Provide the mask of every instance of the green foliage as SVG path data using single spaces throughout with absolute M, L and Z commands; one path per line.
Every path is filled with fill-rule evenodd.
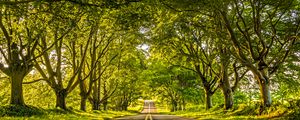
M 178 112 L 171 113 L 200 118 L 214 119 L 225 117 L 229 119 L 259 119 L 272 118 L 286 115 L 287 118 L 296 118 L 299 114 L 300 57 L 299 30 L 299 15 L 300 11 L 299 0 L 269 0 L 265 1 L 253 0 L 201 0 L 116 0 L 46 0 L 40 1 L 28 0 L 24 1 L 6 0 L 0 2 L 0 107 L 0 116 L 9 119 L 15 117 L 19 118 L 23 116 L 30 119 L 74 119 L 78 118 L 87 119 L 106 119 L 135 112 L 142 110 L 142 99 L 155 99 L 158 106 Z M 264 83 L 268 84 L 270 96 L 273 100 L 273 104 L 266 108 L 260 107 L 263 93 L 261 89 Z M 221 108 L 225 105 L 224 95 L 233 91 L 233 108 L 225 111 Z M 56 102 L 59 95 L 63 95 L 67 105 L 66 110 L 55 109 Z M 208 95 L 212 95 L 213 107 L 208 110 L 204 110 L 205 99 Z M 129 110 L 134 108 L 135 110 L 129 112 L 95 111 L 90 112 L 90 109 L 103 110 Z M 77 111 L 83 103 L 87 103 L 87 112 Z M 14 75 L 21 75 L 19 84 L 15 83 Z M 227 91 L 220 88 L 225 85 L 224 78 L 228 79 Z M 19 85 L 20 91 L 14 93 L 14 85 Z M 7 105 L 15 101 L 23 106 Z M 9 99 L 18 96 L 16 100 Z

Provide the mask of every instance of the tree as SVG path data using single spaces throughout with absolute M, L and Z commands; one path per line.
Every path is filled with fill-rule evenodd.
M 196 17 L 191 17 L 186 14 L 179 15 L 175 14 L 173 17 L 170 12 L 171 19 L 168 24 L 159 24 L 158 29 L 154 32 L 157 32 L 159 39 L 163 39 L 165 40 L 163 45 L 170 46 L 165 49 L 172 49 L 171 51 L 165 50 L 167 51 L 176 53 L 173 58 L 178 58 L 186 62 L 186 64 L 190 64 L 190 66 L 178 65 L 180 66 L 193 71 L 197 74 L 202 82 L 205 91 L 206 105 L 207 110 L 212 107 L 212 102 L 211 97 L 215 92 L 218 88 L 218 83 L 219 79 L 218 74 L 215 73 L 215 67 L 211 66 L 217 63 L 216 57 L 218 57 L 217 44 L 216 45 L 217 38 L 213 38 L 213 34 L 208 34 L 210 25 L 204 26 L 194 26 L 194 21 L 187 21 L 187 19 L 192 19 L 196 21 L 209 20 L 208 18 L 202 16 L 203 20 Z M 208 29 L 204 28 L 207 27 Z M 164 36 L 161 38 L 159 37 Z M 163 48 L 165 47 L 160 47 Z M 173 60 L 168 60 L 171 61 Z
M 31 5 L 29 4 L 24 4 L 24 5 L 16 7 L 5 6 L 1 7 L 0 12 L 0 26 L 4 39 L 0 41 L 1 47 L 0 48 L 1 56 L 5 59 L 0 61 L 0 70 L 10 78 L 11 82 L 11 98 L 10 103 L 14 105 L 19 105 L 23 106 L 25 104 L 23 96 L 23 92 L 22 83 L 24 78 L 32 69 L 34 64 L 34 60 L 35 60 L 42 54 L 50 48 L 46 48 L 39 53 L 35 53 L 37 48 L 40 43 L 40 37 L 44 34 L 43 30 L 44 26 L 40 23 L 42 23 L 39 19 L 40 14 L 28 14 L 36 9 L 34 8 L 31 10 L 25 8 Z M 34 22 L 30 21 L 32 19 L 36 19 L 38 20 Z
M 91 57 L 91 68 L 93 67 L 97 68 L 92 77 L 91 75 L 90 78 L 91 79 L 95 81 L 89 86 L 91 94 L 92 95 L 88 98 L 93 107 L 93 110 L 100 110 L 100 104 L 107 104 L 107 99 L 109 99 L 117 88 L 116 82 L 111 84 L 108 88 L 107 86 L 108 80 L 114 73 L 114 70 L 118 69 L 112 64 L 118 57 L 120 53 L 121 52 L 116 49 L 123 49 L 119 46 L 118 41 L 119 40 L 116 35 L 120 35 L 118 34 L 111 34 L 104 31 L 98 32 L 104 34 L 104 37 L 100 38 L 98 38 L 98 41 L 94 41 L 97 47 L 95 50 L 95 48 L 90 51 L 95 53 L 90 53 Z M 101 93 L 102 93 L 103 91 L 103 95 L 101 99 Z M 96 65 L 92 63 L 97 62 Z M 106 107 L 103 108 L 106 110 Z M 98 58 L 97 60 L 95 59 Z
M 118 79 L 118 87 L 115 93 L 110 99 L 110 103 L 115 103 L 114 108 L 114 109 L 119 110 L 128 110 L 128 107 L 134 103 L 137 99 L 141 97 L 142 91 L 147 87 L 144 83 L 146 79 L 143 79 L 142 75 L 140 74 L 144 71 L 145 67 L 145 64 L 144 64 L 146 56 L 141 49 L 137 48 L 133 46 L 128 46 L 122 52 L 118 62 L 118 72 L 114 75 L 116 75 L 116 79 Z
M 230 37 L 231 44 L 235 47 L 232 49 L 233 55 L 238 59 L 240 63 L 246 66 L 254 75 L 260 87 L 260 91 L 262 104 L 262 108 L 271 106 L 272 101 L 271 97 L 270 88 L 270 76 L 274 74 L 278 70 L 279 66 L 283 64 L 287 57 L 290 55 L 292 46 L 293 46 L 298 38 L 296 37 L 299 30 L 299 17 L 295 15 L 295 11 L 299 11 L 295 7 L 297 1 L 289 0 L 291 1 L 256 1 L 258 0 L 240 1 L 236 0 L 236 1 L 225 3 L 227 2 L 220 2 L 217 10 L 220 17 L 216 18 L 217 19 L 222 20 L 223 25 L 227 30 Z
M 199 96 L 200 90 L 195 87 L 200 85 L 197 81 L 197 76 L 194 72 L 180 67 L 175 65 L 170 65 L 166 59 L 159 59 L 160 55 L 156 53 L 154 57 L 153 55 L 151 59 L 151 64 L 149 64 L 146 71 L 144 71 L 144 75 L 149 77 L 145 78 L 150 80 L 149 87 L 151 90 L 151 92 L 156 92 L 157 96 L 160 96 L 162 100 L 167 100 L 167 101 L 171 106 L 171 111 L 183 110 L 185 109 L 185 105 L 189 102 L 193 103 L 193 99 L 198 99 L 194 97 Z
M 53 15 L 51 20 L 55 21 L 46 28 L 47 34 L 42 35 L 40 47 L 41 46 L 40 51 L 47 48 L 53 44 L 54 48 L 47 52 L 43 53 L 42 57 L 35 61 L 35 67 L 41 76 L 48 85 L 52 88 L 56 95 L 56 107 L 59 107 L 63 109 L 67 109 L 65 100 L 68 94 L 75 89 L 79 82 L 76 77 L 83 66 L 89 45 L 90 45 L 91 37 L 89 37 L 85 43 L 80 42 L 81 37 L 77 37 L 76 33 L 72 33 L 72 30 L 76 29 L 76 32 L 80 32 L 77 30 L 80 29 L 80 25 L 78 24 L 81 18 L 85 14 L 83 14 L 82 10 L 78 9 L 73 11 L 75 15 L 64 14 L 64 12 L 69 12 L 70 9 L 60 10 L 73 5 L 64 5 L 55 7 L 62 7 L 49 12 Z M 77 56 L 80 52 L 80 46 L 83 46 L 82 52 L 82 56 L 77 60 Z M 95 34 L 93 34 L 93 28 L 90 32 L 90 36 Z M 75 36 L 70 35 L 71 33 Z M 66 24 L 62 23 L 65 22 Z

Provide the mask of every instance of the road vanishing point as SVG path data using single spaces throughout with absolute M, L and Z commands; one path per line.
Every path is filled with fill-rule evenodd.
M 156 109 L 154 101 L 150 100 L 145 100 L 144 103 L 143 112 L 142 110 L 141 114 L 133 116 L 129 116 L 117 118 L 114 120 L 193 120 L 195 119 L 181 117 L 173 115 L 169 115 L 159 114 L 157 113 L 157 109 Z

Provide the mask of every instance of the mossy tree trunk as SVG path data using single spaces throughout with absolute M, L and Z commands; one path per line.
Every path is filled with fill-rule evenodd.
M 260 92 L 261 98 L 263 102 L 263 106 L 268 107 L 270 107 L 272 102 L 270 90 L 270 84 L 266 82 L 262 82 L 261 84 L 260 82 Z
M 220 88 L 222 88 L 222 90 L 224 97 L 224 109 L 227 110 L 232 108 L 233 106 L 233 96 L 232 91 L 230 87 L 231 86 L 224 85 Z
M 270 107 L 272 103 L 271 95 L 270 90 L 270 85 L 268 69 L 265 64 L 262 63 L 264 62 L 260 62 L 259 64 L 258 62 L 258 70 L 254 69 L 252 71 L 253 75 L 254 73 L 255 78 L 258 82 L 260 89 L 260 93 L 262 104 L 263 109 L 265 107 Z
M 227 110 L 232 108 L 233 106 L 233 94 L 232 89 L 230 85 L 228 73 L 229 63 L 230 63 L 229 60 L 230 56 L 228 56 L 228 53 L 226 48 L 222 48 L 220 49 L 221 57 L 221 64 L 220 77 L 221 75 L 220 81 L 220 85 L 224 98 L 224 109 Z
M 206 110 L 210 109 L 211 107 L 212 109 L 212 95 L 209 90 L 205 90 L 205 102 Z

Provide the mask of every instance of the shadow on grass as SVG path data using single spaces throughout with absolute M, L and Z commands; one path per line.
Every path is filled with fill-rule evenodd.
M 44 110 L 41 109 L 36 107 L 30 106 L 22 106 L 12 105 L 8 105 L 6 106 L 0 106 L 0 117 L 7 116 L 18 116 L 16 117 L 24 116 L 29 117 L 35 115 L 43 115 L 45 114 Z
M 109 120 L 115 117 L 119 117 L 137 113 L 140 113 L 137 111 L 129 111 L 125 112 L 117 111 L 98 111 L 98 110 L 86 112 L 79 110 L 71 108 L 67 110 L 59 109 L 60 108 L 48 109 L 44 109 L 32 106 L 18 106 L 9 105 L 5 106 L 0 106 L 0 118 L 3 117 L 7 119 L 24 119 L 28 118 L 39 119 L 100 119 Z
M 43 116 L 49 114 L 77 114 L 74 111 L 70 110 L 56 109 L 58 108 L 52 109 L 47 109 L 47 110 L 40 108 L 32 106 L 27 106 L 29 105 L 24 106 L 12 105 L 8 105 L 4 106 L 0 106 L 0 117 L 5 117 L 3 116 L 12 117 L 24 117 L 39 116 Z

